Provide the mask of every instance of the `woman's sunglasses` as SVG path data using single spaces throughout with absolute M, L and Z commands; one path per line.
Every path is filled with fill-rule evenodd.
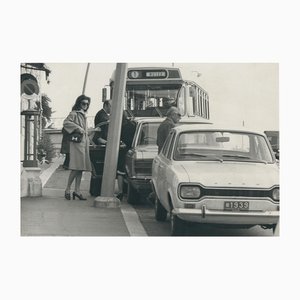
M 81 105 L 89 105 L 89 103 L 87 102 L 81 102 Z

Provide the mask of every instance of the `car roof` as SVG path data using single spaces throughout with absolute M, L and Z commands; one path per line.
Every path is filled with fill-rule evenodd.
M 180 133 L 180 132 L 187 131 L 203 130 L 222 131 L 240 132 L 249 133 L 253 133 L 261 135 L 264 135 L 264 133 L 260 131 L 255 130 L 251 130 L 247 128 L 243 127 L 234 127 L 220 126 L 213 124 L 182 124 L 181 126 L 180 122 L 174 129 L 175 130 Z
M 138 123 L 145 122 L 154 123 L 158 123 L 162 122 L 165 118 L 153 117 L 135 117 L 133 118 L 132 119 L 132 120 L 137 122 Z

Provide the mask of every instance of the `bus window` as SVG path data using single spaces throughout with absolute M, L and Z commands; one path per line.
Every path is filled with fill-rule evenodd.
M 185 105 L 184 101 L 185 89 L 186 88 L 182 87 L 179 93 L 178 97 L 177 106 L 179 110 L 179 113 L 183 116 L 185 113 Z
M 193 114 L 194 116 L 198 116 L 202 115 L 200 113 L 199 99 L 199 95 L 200 89 L 196 86 L 191 86 L 190 89 L 190 96 L 192 99 Z

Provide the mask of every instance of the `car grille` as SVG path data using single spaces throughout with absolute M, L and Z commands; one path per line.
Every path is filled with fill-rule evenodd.
M 245 190 L 225 189 L 212 189 L 202 188 L 201 191 L 201 197 L 206 196 L 215 196 L 234 197 L 260 197 L 258 198 L 264 197 L 268 197 L 272 198 L 272 190 L 257 190 L 253 189 L 249 190 L 245 189 Z

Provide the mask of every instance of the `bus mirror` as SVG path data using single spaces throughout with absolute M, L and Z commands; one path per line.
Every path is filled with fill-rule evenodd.
M 109 100 L 111 99 L 110 96 L 110 87 L 108 86 L 104 86 L 106 87 L 102 88 L 102 102 L 107 101 L 105 100 Z
M 102 88 L 102 102 L 106 101 L 107 99 L 107 89 L 106 88 Z

